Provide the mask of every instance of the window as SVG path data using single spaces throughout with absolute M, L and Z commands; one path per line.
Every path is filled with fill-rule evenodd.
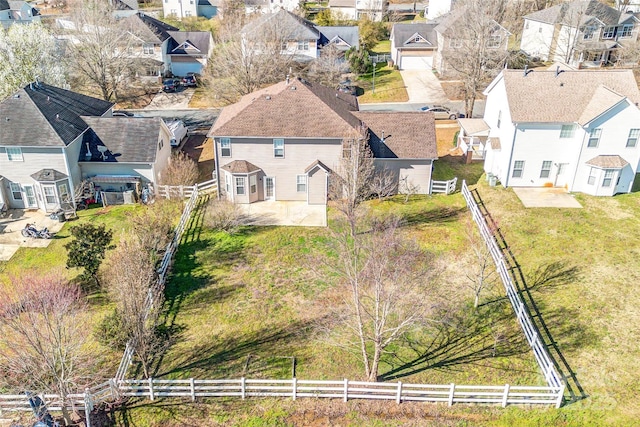
M 589 26 L 587 27 L 585 27 L 582 29 L 583 33 L 583 39 L 585 40 L 589 40 L 593 39 L 595 32 L 596 28 Z
M 284 139 L 275 139 L 273 140 L 274 152 L 274 157 L 277 158 L 284 158 Z
M 461 48 L 462 46 L 462 40 L 458 39 L 450 39 L 449 42 L 449 47 L 454 49 Z
M 627 140 L 626 147 L 636 147 L 637 145 L 638 139 L 640 135 L 640 129 L 631 129 Z
M 420 40 L 420 36 L 415 36 L 414 41 L 415 43 L 419 43 L 421 39 Z
M 236 190 L 236 194 L 239 195 L 244 195 L 245 193 L 245 177 L 236 177 L 235 180 Z
M 612 179 L 614 174 L 614 170 L 608 169 L 606 169 L 604 175 L 603 181 L 602 183 L 602 187 L 610 187 L 611 185 Z
M 309 41 L 307 40 L 299 40 L 298 43 L 298 47 L 297 49 L 301 51 L 308 51 L 309 49 Z
M 595 183 L 596 178 L 595 174 L 595 170 L 594 168 L 590 168 L 588 180 L 588 184 L 590 185 L 594 185 Z
M 543 161 L 540 176 L 540 178 L 549 178 L 552 164 L 552 161 Z
M 307 186 L 307 176 L 305 175 L 297 175 L 296 179 L 297 187 L 297 192 L 306 192 Z
M 143 46 L 143 53 L 146 54 L 154 54 L 154 44 L 152 43 L 144 43 Z
M 12 196 L 14 200 L 22 200 L 22 194 L 20 184 L 16 183 L 10 183 L 10 189 L 12 193 Z
M 575 130 L 575 126 L 573 125 L 562 125 L 560 136 L 560 138 L 571 138 L 574 136 Z
M 160 151 L 163 147 L 163 139 L 161 138 L 158 143 L 158 151 Z
M 221 154 L 222 157 L 231 157 L 231 143 L 230 138 L 220 138 Z
M 23 156 L 21 148 L 9 147 L 6 148 L 7 157 L 9 161 L 23 161 Z
M 609 26 L 607 27 L 605 27 L 603 34 L 603 39 L 613 39 L 615 35 L 616 26 Z
M 64 200 L 67 195 L 68 197 L 68 189 L 67 184 L 59 184 L 58 189 L 58 190 L 61 200 Z
M 526 162 L 522 161 L 515 161 L 514 164 L 512 175 L 513 178 L 521 178 L 523 175 L 524 163 Z
M 633 29 L 633 25 L 631 24 L 625 24 L 622 28 L 619 36 L 621 37 L 619 38 L 628 38 L 632 36 Z
M 587 147 L 592 148 L 594 148 L 598 146 L 602 130 L 600 129 L 601 128 L 591 129 L 588 142 Z
M 251 175 L 249 178 L 250 189 L 250 193 L 252 194 L 256 193 L 257 189 L 257 179 L 256 175 Z
M 44 186 L 42 187 L 44 194 L 46 203 L 49 204 L 55 204 L 57 201 L 55 193 L 55 190 L 53 186 Z
M 189 17 L 192 16 L 192 12 L 190 11 L 185 11 L 185 17 Z M 192 3 L 193 5 L 193 2 Z
M 501 111 L 499 111 L 498 115 L 497 124 L 497 128 L 500 128 L 501 122 Z
M 345 159 L 349 159 L 351 156 L 351 147 L 352 141 L 348 140 L 343 140 L 342 143 L 342 158 Z
M 486 47 L 491 49 L 495 49 L 500 47 L 502 43 L 501 37 L 498 35 L 493 35 L 495 36 L 490 36 L 486 43 Z

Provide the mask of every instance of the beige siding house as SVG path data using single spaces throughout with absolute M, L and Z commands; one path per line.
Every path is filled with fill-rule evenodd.
M 216 171 L 221 195 L 236 203 L 249 203 L 272 200 L 305 202 L 318 205 L 326 205 L 330 175 L 341 163 L 344 144 L 362 138 L 366 138 L 374 155 L 376 167 L 393 171 L 398 180 L 411 181 L 421 194 L 429 194 L 432 162 L 437 158 L 434 117 L 427 113 L 387 113 L 359 112 L 357 98 L 324 86 L 299 79 L 285 81 L 245 96 L 239 102 L 224 109 L 208 135 L 215 140 Z

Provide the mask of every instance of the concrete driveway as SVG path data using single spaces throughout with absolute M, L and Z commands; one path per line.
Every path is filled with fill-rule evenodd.
M 61 230 L 64 224 L 50 219 L 49 216 L 39 211 L 10 210 L 8 217 L 0 219 L 0 261 L 9 261 L 16 251 L 21 247 L 43 248 L 48 246 L 52 240 L 44 239 L 25 238 L 21 235 L 21 231 L 27 223 L 35 224 L 37 229 L 41 229 L 47 227 L 50 232 L 55 234 Z
M 409 98 L 409 103 L 442 104 L 449 101 L 445 93 L 440 84 L 439 80 L 431 70 L 400 70 Z
M 582 208 L 579 202 L 575 199 L 573 195 L 569 193 L 563 188 L 540 188 L 518 187 L 512 187 L 515 193 L 526 208 Z
M 249 225 L 270 225 L 293 226 L 327 226 L 327 209 L 325 205 L 309 205 L 305 202 L 285 201 L 265 201 L 239 205 L 243 210 L 246 217 L 242 223 Z
M 189 108 L 189 103 L 195 91 L 195 88 L 184 88 L 180 87 L 176 92 L 168 93 L 161 91 L 157 93 L 149 104 L 145 108 L 145 110 L 181 109 L 185 109 Z

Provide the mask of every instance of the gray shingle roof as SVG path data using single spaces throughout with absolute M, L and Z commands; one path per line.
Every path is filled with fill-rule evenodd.
M 0 10 L 10 10 L 10 6 L 8 0 L 0 0 Z
M 106 162 L 135 163 L 151 163 L 155 161 L 162 120 L 158 118 L 137 118 L 119 117 L 109 118 L 83 117 L 91 128 L 84 136 L 79 161 L 87 161 L 87 143 L 89 144 L 91 155 L 90 161 L 103 162 L 98 146 L 104 146 L 108 149 L 105 153 Z
M 556 71 L 530 71 L 525 78 L 523 70 L 502 70 L 511 116 L 513 122 L 527 122 L 574 123 L 585 124 L 627 97 L 633 104 L 640 102 L 640 92 L 631 70 L 565 70 L 556 75 Z
M 171 38 L 167 46 L 167 53 L 171 55 L 198 56 L 207 56 L 209 51 L 211 38 L 211 33 L 206 31 L 169 31 L 168 33 Z M 196 49 L 190 47 L 184 48 L 184 43 L 192 46 Z
M 527 15 L 523 18 L 549 24 L 555 24 L 559 23 L 575 27 L 593 18 L 597 18 L 606 25 L 613 25 L 617 24 L 620 17 L 620 12 L 613 8 L 603 4 L 596 0 L 579 0 L 575 1 L 562 3 Z
M 601 168 L 612 169 L 621 169 L 630 164 L 618 155 L 600 155 L 586 162 L 587 165 L 589 165 Z
M 320 33 L 320 38 L 319 43 L 323 46 L 337 38 L 341 39 L 352 47 L 359 48 L 359 28 L 356 26 L 329 26 L 327 27 L 317 26 L 315 27 Z
M 385 112 L 362 111 L 353 113 L 364 122 L 369 129 L 369 142 L 375 158 L 429 159 L 437 159 L 437 148 L 435 130 L 435 120 L 433 114 L 427 114 L 420 112 Z
M 69 177 L 67 175 L 54 169 L 43 169 L 31 175 L 30 175 L 35 181 L 40 182 L 55 182 Z
M 348 7 L 355 8 L 356 6 L 356 0 L 329 0 L 329 7 L 345 7 L 350 8 Z
M 176 27 L 172 26 L 152 17 L 140 12 L 135 15 L 146 24 L 145 25 L 157 36 L 160 41 L 163 41 L 171 37 L 169 34 L 170 31 L 176 31 L 180 30 Z
M 267 28 L 271 28 L 278 32 L 283 37 L 289 40 L 319 40 L 320 34 L 312 22 L 305 19 L 283 9 L 280 9 L 277 13 L 264 15 L 249 23 L 242 29 L 242 33 L 250 34 L 253 33 L 259 35 Z
M 89 127 L 80 116 L 101 116 L 112 108 L 112 103 L 45 84 L 45 83 L 28 85 L 0 103 L 0 117 L 1 121 L 0 146 L 44 147 L 49 146 L 67 146 Z
M 435 30 L 437 24 L 431 23 L 417 23 L 413 24 L 394 24 L 392 30 L 393 43 L 396 48 L 409 48 L 413 47 L 417 48 L 432 47 L 437 47 L 437 36 Z M 417 34 L 428 42 L 413 42 L 414 35 Z
M 235 160 L 221 167 L 223 169 L 233 174 L 244 174 L 254 172 L 262 169 L 247 161 L 243 160 Z

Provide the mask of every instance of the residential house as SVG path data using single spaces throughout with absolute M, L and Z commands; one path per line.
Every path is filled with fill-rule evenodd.
M 15 23 L 22 24 L 41 21 L 41 16 L 38 10 L 27 2 L 20 0 L 0 0 L 0 24 L 6 29 Z
M 640 0 L 615 0 L 615 7 L 619 10 L 623 12 L 627 12 L 630 11 L 634 13 L 636 13 L 640 12 Z
M 407 24 L 395 23 L 390 34 L 391 50 L 391 57 L 395 64 L 401 69 L 422 69 L 431 70 L 433 67 L 433 57 L 437 50 L 437 38 L 435 30 L 437 23 L 421 23 Z
M 618 10 L 594 0 L 578 0 L 557 5 L 525 16 L 521 44 L 521 49 L 528 54 L 546 61 L 558 61 L 581 67 L 597 67 L 616 63 L 621 56 L 621 50 L 637 41 L 638 37 L 639 20 L 636 14 Z
M 367 140 L 374 156 L 374 163 L 379 170 L 388 170 L 392 172 L 397 184 L 408 183 L 422 194 L 430 193 L 432 165 L 437 156 L 435 137 L 435 123 L 433 115 L 416 112 L 359 112 L 356 97 L 313 83 L 299 79 L 288 80 L 244 96 L 239 102 L 224 109 L 208 134 L 214 141 L 219 193 L 236 203 L 249 203 L 272 200 L 287 201 L 305 201 L 309 204 L 326 204 L 331 173 L 339 168 L 343 155 L 349 155 L 352 144 L 362 138 Z
M 2 120 L 0 131 L 0 168 L 3 177 L 0 181 L 0 202 L 11 208 L 22 209 L 37 209 L 47 212 L 55 211 L 86 182 L 92 182 L 103 190 L 124 191 L 140 191 L 144 185 L 158 183 L 170 155 L 170 132 L 161 118 L 134 118 L 112 117 L 112 103 L 41 83 L 31 83 L 0 103 L 0 116 Z
M 163 13 L 166 17 L 170 16 L 179 19 L 194 17 L 203 17 L 209 19 L 220 14 L 220 10 L 221 2 L 218 0 L 163 0 Z
M 294 12 L 299 8 L 300 4 L 297 0 L 244 0 L 246 14 L 272 14 L 277 12 L 280 10 L 285 10 L 290 12 Z
M 455 8 L 455 0 L 429 0 L 428 7 L 425 15 L 428 20 L 433 20 L 441 16 L 445 15 Z
M 137 0 L 112 0 L 113 16 L 117 18 L 124 18 L 138 13 L 139 9 Z
M 503 70 L 486 89 L 486 104 L 484 120 L 490 129 L 484 164 L 485 171 L 494 175 L 506 187 L 557 187 L 598 196 L 609 196 L 630 191 L 637 172 L 640 158 L 640 108 L 640 92 L 631 70 L 563 70 L 559 67 L 554 70 Z
M 380 22 L 387 13 L 389 2 L 386 0 L 329 0 L 329 9 L 340 17 L 345 19 L 356 20 L 366 17 L 375 22 Z

